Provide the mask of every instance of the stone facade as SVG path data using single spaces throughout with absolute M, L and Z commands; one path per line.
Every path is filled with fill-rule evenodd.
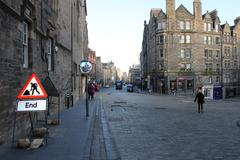
M 107 63 L 102 63 L 103 77 L 103 86 L 109 85 L 110 86 L 114 85 L 117 77 L 117 71 L 116 67 L 113 62 L 109 62 Z
M 7 143 L 11 137 L 13 128 L 14 113 L 17 103 L 16 97 L 26 82 L 29 76 L 34 72 L 38 75 L 42 82 L 48 76 L 52 80 L 60 95 L 60 106 L 61 110 L 66 109 L 66 95 L 70 94 L 74 103 L 78 99 L 81 93 L 81 76 L 79 73 L 79 63 L 87 51 L 88 45 L 86 18 L 86 2 L 83 0 L 75 0 L 71 1 L 59 0 L 46 1 L 34 0 L 22 0 L 16 1 L 10 0 L 0 0 L 0 41 L 1 39 L 0 48 L 0 114 L 1 118 L 0 123 L 1 127 L 0 134 L 0 143 Z M 30 125 L 28 113 L 17 113 L 16 135 L 21 136 L 27 134 Z M 50 113 L 56 114 L 57 105 L 50 105 Z
M 129 67 L 128 78 L 128 82 L 134 85 L 135 86 L 143 87 L 142 86 L 142 82 L 141 78 L 140 65 L 133 65 Z
M 201 2 L 200 0 L 194 0 L 193 5 L 193 14 L 182 5 L 175 9 L 175 0 L 166 0 L 166 13 L 161 9 L 152 9 L 150 13 L 150 19 L 148 24 L 144 21 L 144 28 L 141 58 L 141 65 L 143 78 L 149 78 L 151 82 L 150 85 L 153 86 L 153 91 L 164 93 L 177 93 L 175 92 L 193 93 L 197 88 L 210 85 L 215 86 L 221 86 L 226 85 L 226 80 L 224 80 L 224 76 L 229 76 L 223 73 L 225 72 L 235 76 L 235 81 L 234 85 L 236 86 L 236 94 L 240 94 L 239 89 L 239 74 L 233 74 L 239 72 L 239 64 L 240 48 L 238 47 L 240 42 L 236 37 L 233 43 L 234 36 L 239 34 L 238 27 L 239 23 L 235 19 L 235 25 L 231 27 L 226 25 L 220 26 L 220 21 L 217 10 L 213 10 L 202 15 Z M 224 56 L 223 49 L 225 45 L 231 46 L 229 52 L 233 53 L 233 49 L 235 46 L 234 55 L 229 54 L 230 62 L 235 64 L 234 68 L 231 64 L 228 69 L 224 67 Z M 225 44 L 224 39 L 224 35 L 228 35 L 230 40 Z M 233 84 L 232 82 L 228 82 L 228 84 Z M 228 71 L 233 69 L 233 72 Z
M 88 60 L 91 62 L 92 66 L 92 71 L 90 73 L 90 75 L 89 75 L 92 81 L 96 81 L 96 60 L 97 62 L 96 57 L 96 52 L 89 48 L 88 51 Z
M 96 57 L 96 82 L 102 86 L 103 84 L 103 68 L 102 64 L 101 57 Z

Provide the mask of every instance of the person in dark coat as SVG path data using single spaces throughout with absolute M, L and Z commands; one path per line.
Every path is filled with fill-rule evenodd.
M 88 92 L 89 98 L 88 96 L 89 100 L 93 100 L 94 96 L 95 90 L 94 84 L 92 82 L 90 83 L 89 83 L 88 88 Z
M 197 99 L 198 105 L 198 113 L 201 113 L 199 112 L 203 113 L 203 103 L 205 103 L 204 98 L 204 93 L 203 95 L 202 90 L 201 87 L 198 91 L 198 92 L 195 97 L 194 101 L 195 103 Z

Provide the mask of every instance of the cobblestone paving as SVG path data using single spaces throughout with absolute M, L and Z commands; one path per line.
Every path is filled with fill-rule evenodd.
M 227 101 L 221 100 L 217 101 L 207 100 L 204 106 L 204 114 L 197 114 L 197 104 L 193 102 L 193 98 L 188 97 L 145 95 L 146 94 L 127 93 L 123 91 L 108 92 L 110 93 L 102 93 L 103 99 L 104 109 L 106 113 L 110 128 L 121 156 L 122 160 L 240 160 L 240 128 L 236 125 L 240 118 L 240 101 Z

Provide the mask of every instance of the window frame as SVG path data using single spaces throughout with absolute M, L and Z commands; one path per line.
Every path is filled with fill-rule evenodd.
M 28 43 L 28 38 L 29 26 L 27 22 L 25 20 L 23 23 L 22 39 L 23 51 L 22 49 L 23 64 L 23 68 L 28 68 L 29 66 L 29 58 L 28 60 L 29 53 L 28 46 L 29 48 Z

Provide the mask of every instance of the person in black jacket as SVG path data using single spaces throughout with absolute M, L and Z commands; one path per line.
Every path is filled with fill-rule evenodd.
M 204 93 L 203 95 L 202 90 L 203 89 L 199 88 L 198 92 L 195 97 L 194 101 L 195 103 L 197 99 L 198 101 L 198 113 L 201 113 L 199 112 L 203 113 L 203 103 L 205 102 L 204 99 Z

